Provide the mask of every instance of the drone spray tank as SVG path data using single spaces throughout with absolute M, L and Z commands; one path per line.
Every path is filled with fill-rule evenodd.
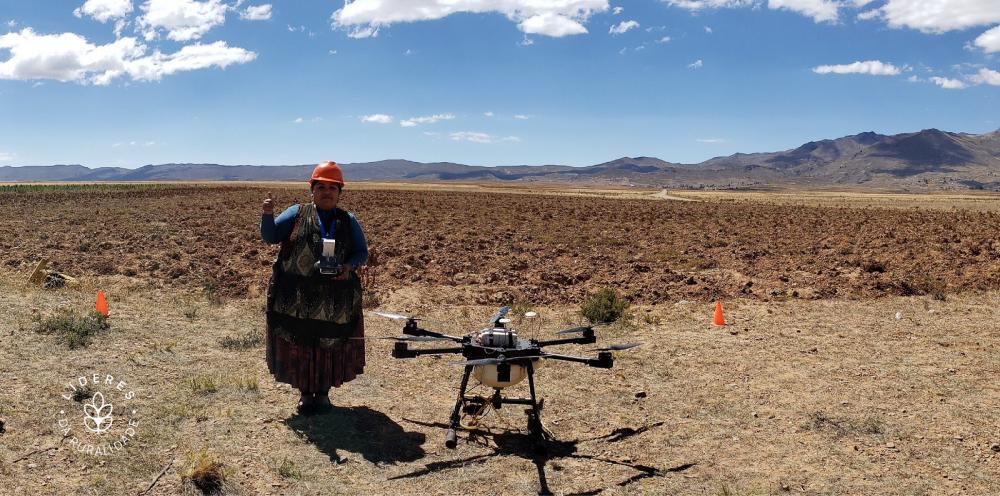
M 472 376 L 480 383 L 495 389 L 502 389 L 519 384 L 528 376 L 527 366 L 502 361 L 501 363 L 495 364 L 477 365 L 473 368 Z M 472 341 L 486 348 L 505 349 L 524 349 L 528 343 L 518 339 L 517 330 L 507 329 L 503 326 L 509 323 L 511 319 L 503 318 L 497 321 L 500 326 L 492 329 L 485 329 L 474 335 Z M 530 359 L 533 369 L 537 370 L 542 364 L 545 359 L 539 358 Z M 502 354 L 497 358 L 505 356 Z

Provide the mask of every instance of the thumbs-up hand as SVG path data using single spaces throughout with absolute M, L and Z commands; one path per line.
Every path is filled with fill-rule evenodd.
M 273 215 L 274 211 L 274 201 L 272 197 L 272 193 L 267 191 L 267 195 L 262 205 L 262 213 L 266 215 Z

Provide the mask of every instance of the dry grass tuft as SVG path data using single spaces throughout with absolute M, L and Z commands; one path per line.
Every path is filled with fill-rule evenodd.
M 276 466 L 276 471 L 281 478 L 288 479 L 293 479 L 298 480 L 302 478 L 302 471 L 296 466 L 294 462 L 287 458 L 283 458 Z
M 57 314 L 46 318 L 35 316 L 35 331 L 42 334 L 54 334 L 60 342 L 67 344 L 70 349 L 82 348 L 88 345 L 92 337 L 103 331 L 110 329 L 110 325 L 105 317 L 95 312 L 91 312 L 84 314 L 69 310 L 65 310 Z
M 263 345 L 264 339 L 263 332 L 258 329 L 251 329 L 242 334 L 234 336 L 226 336 L 220 339 L 220 345 L 225 349 L 238 351 L 254 349 Z
M 182 474 L 182 481 L 191 483 L 205 495 L 221 494 L 226 484 L 227 471 L 223 465 L 215 456 L 205 448 L 187 455 L 187 467 Z
M 196 394 L 209 394 L 217 392 L 219 388 L 218 382 L 216 377 L 211 375 L 203 375 L 190 378 L 186 381 L 186 384 L 191 391 Z
M 632 316 L 629 311 L 629 302 L 623 298 L 619 297 L 616 291 L 610 288 L 602 288 L 595 293 L 589 296 L 581 305 L 580 312 L 582 316 L 592 323 L 609 323 L 617 321 L 624 318 L 628 319 Z

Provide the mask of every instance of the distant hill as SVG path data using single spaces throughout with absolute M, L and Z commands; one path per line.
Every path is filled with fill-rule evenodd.
M 559 165 L 486 167 L 445 162 L 423 163 L 404 160 L 384 160 L 375 162 L 342 164 L 346 176 L 355 181 L 380 181 L 555 182 L 673 188 L 696 188 L 733 189 L 782 187 L 831 188 L 845 189 L 870 188 L 901 190 L 983 190 L 1000 191 L 1000 131 L 978 135 L 929 130 L 888 136 L 869 132 L 834 139 L 809 142 L 791 150 L 717 157 L 698 164 L 677 164 L 650 157 L 628 157 L 585 167 Z M 0 167 L 0 181 L 298 181 L 308 177 L 314 164 L 273 166 L 201 164 L 160 164 L 131 169 L 104 167 L 93 169 L 79 165 Z

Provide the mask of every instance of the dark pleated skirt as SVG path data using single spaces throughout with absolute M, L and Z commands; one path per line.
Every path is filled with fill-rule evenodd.
M 268 328 L 266 353 L 268 368 L 278 382 L 287 383 L 305 393 L 321 393 L 355 379 L 357 375 L 362 374 L 365 363 L 365 339 L 352 339 L 342 340 L 331 346 L 321 346 L 318 339 L 298 344 L 279 335 Z M 355 338 L 364 338 L 363 316 L 359 316 L 357 324 L 351 336 Z

